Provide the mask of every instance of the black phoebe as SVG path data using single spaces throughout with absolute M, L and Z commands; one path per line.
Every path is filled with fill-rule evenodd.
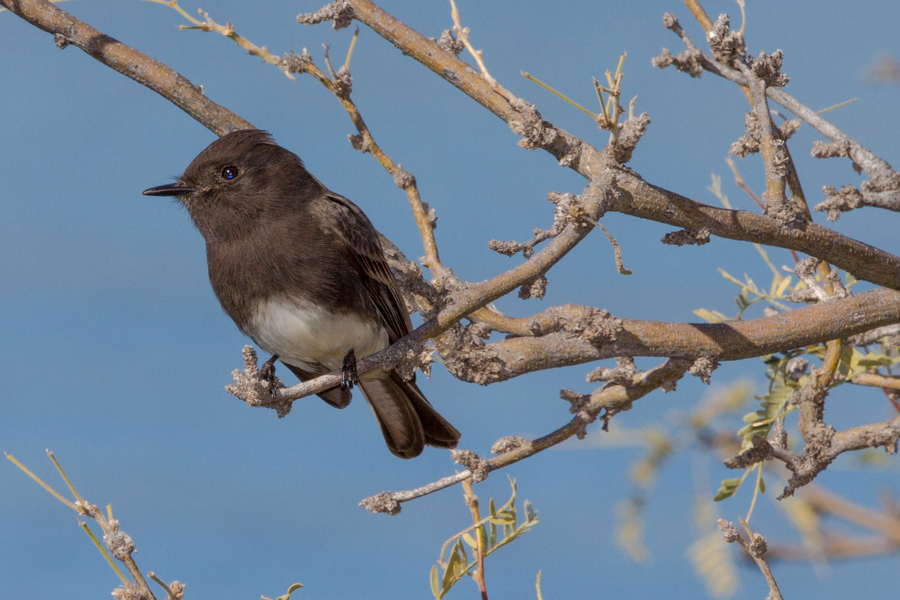
M 214 293 L 240 330 L 266 351 L 283 363 L 303 381 L 334 370 L 355 371 L 355 357 L 361 358 L 387 347 L 412 331 L 412 324 L 372 223 L 352 201 L 332 192 L 309 173 L 296 155 L 277 145 L 265 131 L 250 129 L 233 132 L 213 142 L 195 158 L 176 183 L 147 189 L 144 195 L 175 196 L 183 203 L 206 242 L 209 274 Z M 395 372 L 379 371 L 364 375 L 358 383 L 374 412 L 391 453 L 406 459 L 420 455 L 425 445 L 454 449 L 461 434 L 432 408 L 414 381 L 405 381 Z M 351 395 L 347 386 L 337 386 L 318 395 L 337 409 L 349 405 Z

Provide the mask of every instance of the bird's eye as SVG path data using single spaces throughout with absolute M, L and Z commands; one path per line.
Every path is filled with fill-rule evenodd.
M 222 178 L 226 180 L 233 180 L 237 178 L 239 174 L 239 169 L 234 166 L 227 166 L 222 169 L 221 174 Z

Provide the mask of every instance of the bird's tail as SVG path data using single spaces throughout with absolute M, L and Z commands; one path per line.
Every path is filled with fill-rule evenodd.
M 389 450 L 398 457 L 408 459 L 418 456 L 423 450 L 425 444 L 441 448 L 455 448 L 461 434 L 433 408 L 413 381 L 405 381 L 395 372 L 391 372 L 390 376 L 382 379 L 359 380 L 359 385 L 375 415 L 380 426 Z

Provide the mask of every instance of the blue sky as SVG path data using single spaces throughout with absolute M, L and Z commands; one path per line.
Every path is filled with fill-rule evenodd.
M 49 35 L 1 12 L 0 165 L 0 328 L 7 375 L 0 399 L 0 448 L 57 482 L 43 449 L 53 449 L 87 500 L 111 505 L 137 546 L 141 569 L 184 582 L 190 598 L 277 596 L 296 580 L 308 586 L 294 598 L 429 598 L 428 572 L 444 540 L 470 524 L 457 487 L 405 505 L 399 517 L 369 514 L 356 505 L 366 495 L 419 486 L 455 471 L 447 452 L 431 449 L 413 462 L 392 457 L 361 398 L 340 412 L 313 398 L 299 401 L 287 419 L 245 405 L 223 392 L 246 341 L 219 307 L 207 280 L 203 241 L 180 206 L 167 199 L 142 197 L 142 189 L 172 181 L 215 136 L 162 98 L 72 48 L 60 52 Z M 536 104 L 545 118 L 598 146 L 606 142 L 588 118 L 520 76 L 525 70 L 592 107 L 591 76 L 602 77 L 626 50 L 624 94 L 653 120 L 630 165 L 649 182 L 715 205 L 707 187 L 716 172 L 736 208 L 755 209 L 733 184 L 724 160 L 731 142 L 742 134 L 746 101 L 733 85 L 705 74 L 700 80 L 649 65 L 664 46 L 680 52 L 680 41 L 661 25 L 663 12 L 674 11 L 699 45 L 702 34 L 681 2 L 460 2 L 460 10 L 493 75 L 512 92 Z M 370 31 L 362 28 L 352 63 L 354 98 L 382 149 L 416 176 L 424 199 L 437 211 L 441 257 L 461 278 L 479 282 L 519 262 L 487 250 L 488 239 L 523 240 L 553 221 L 548 191 L 580 193 L 586 182 L 545 153 L 523 151 L 506 125 Z M 507 499 L 509 474 L 542 518 L 535 530 L 489 559 L 487 573 L 491 598 L 533 598 L 535 573 L 542 569 L 544 598 L 705 597 L 683 551 L 694 539 L 695 481 L 731 476 L 717 461 L 686 451 L 668 463 L 648 501 L 647 546 L 654 558 L 647 567 L 632 564 L 615 545 L 616 506 L 630 494 L 629 470 L 641 448 L 604 444 L 594 425 L 588 441 L 565 445 L 494 475 L 474 489 L 481 498 Z M 172 10 L 144 1 L 73 1 L 60 5 L 94 27 L 168 64 L 298 155 L 322 182 L 362 206 L 376 226 L 413 259 L 424 253 L 405 197 L 374 160 L 351 149 L 345 137 L 353 128 L 339 104 L 309 77 L 294 83 L 220 36 L 176 29 L 183 20 Z M 898 88 L 867 84 L 864 71 L 884 54 L 899 55 L 900 9 L 891 1 L 857 2 L 749 2 L 747 36 L 750 52 L 784 50 L 789 92 L 816 110 L 856 97 L 858 102 L 829 114 L 833 123 L 890 162 L 898 163 Z M 616 214 L 602 221 L 621 244 L 630 278 L 616 274 L 610 247 L 598 231 L 553 270 L 545 300 L 501 299 L 499 309 L 522 316 L 565 302 L 591 304 L 623 317 L 690 322 L 699 307 L 732 312 L 735 289 L 718 275 L 718 268 L 768 284 L 768 271 L 751 246 L 719 239 L 701 248 L 664 246 L 658 241 L 670 228 Z M 7 463 L 0 466 L 0 596 L 11 598 L 103 598 L 118 582 L 77 526 L 74 515 Z M 482 388 L 453 380 L 439 365 L 421 387 L 435 406 L 464 434 L 460 445 L 485 455 L 499 436 L 543 436 L 569 420 L 559 388 L 588 392 L 587 364 Z M 315 2 L 184 1 L 190 13 L 198 6 L 276 54 L 307 48 L 321 66 L 323 42 L 342 57 L 353 31 L 299 27 L 294 16 L 320 7 Z M 787 598 L 883 596 L 896 588 L 897 557 L 828 565 L 778 564 L 773 568 Z M 658 421 L 671 426 L 707 395 L 744 377 L 762 391 L 761 362 L 723 365 L 708 388 L 692 379 L 680 382 L 676 394 L 651 394 L 613 423 L 632 430 Z M 791 144 L 808 197 L 818 203 L 822 186 L 860 183 L 847 161 L 809 159 L 814 132 L 805 126 Z M 875 508 L 878 491 L 896 483 L 896 465 L 874 473 L 842 458 L 819 479 L 830 488 Z M 871 209 L 841 217 L 837 230 L 896 254 L 897 215 Z M 442 0 L 383 1 L 384 9 L 431 37 L 451 25 L 449 3 Z M 891 417 L 881 394 L 857 392 L 830 399 L 829 418 L 843 426 Z M 772 540 L 797 539 L 767 498 L 756 527 Z M 739 598 L 763 598 L 766 586 L 756 570 L 741 566 Z M 754 157 L 739 162 L 749 186 L 762 190 L 761 163 Z M 736 521 L 750 500 L 743 495 L 716 507 L 721 517 Z M 707 2 L 707 12 L 740 15 L 733 2 Z M 463 580 L 449 598 L 473 598 L 475 585 Z M 786 252 L 771 250 L 776 265 L 790 262 Z

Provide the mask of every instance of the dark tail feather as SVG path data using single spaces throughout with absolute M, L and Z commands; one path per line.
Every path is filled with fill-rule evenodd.
M 326 402 L 336 408 L 342 409 L 349 405 L 351 398 L 351 394 L 349 390 L 341 387 L 336 387 L 322 392 L 317 395 Z M 286 365 L 302 382 L 304 382 L 329 372 L 326 368 L 319 373 L 313 373 L 304 371 L 299 368 L 285 363 L 281 363 Z
M 389 450 L 398 457 L 406 459 L 413 458 L 421 454 L 425 444 L 442 448 L 455 448 L 460 436 L 459 432 L 434 410 L 414 382 L 407 382 L 395 373 L 391 373 L 390 378 L 359 381 L 360 388 L 373 410 L 381 428 Z
M 423 426 L 426 444 L 434 447 L 452 449 L 456 447 L 461 435 L 459 431 L 438 413 L 426 399 L 414 381 L 406 382 L 394 372 L 393 376 L 406 387 L 408 397 L 412 402 L 414 408 Z

